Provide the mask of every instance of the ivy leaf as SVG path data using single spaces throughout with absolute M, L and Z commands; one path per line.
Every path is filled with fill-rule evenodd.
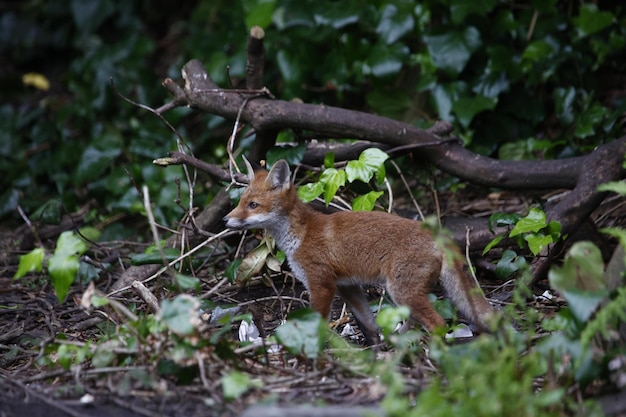
M 624 181 L 611 181 L 613 182 L 609 182 L 599 185 L 597 189 L 599 191 L 604 192 L 608 191 L 609 192 L 614 192 L 621 195 L 622 196 L 626 196 L 626 182 Z
M 314 16 L 314 20 L 319 25 L 331 26 L 334 29 L 340 29 L 351 24 L 358 23 L 360 15 L 360 9 L 353 7 L 349 2 L 334 2 L 324 5 Z
M 325 154 L 323 166 L 326 168 L 331 168 L 334 166 L 335 160 L 335 156 L 334 152 L 329 152 Z
M 460 1 L 452 2 L 450 7 L 452 22 L 456 24 L 464 24 L 466 17 L 470 15 L 485 16 L 491 11 L 498 2 L 497 0 L 476 0 L 472 1 Z
M 607 109 L 596 103 L 595 103 L 581 113 L 580 113 L 576 119 L 576 125 L 574 133 L 575 136 L 582 139 L 591 136 L 595 133 L 595 127 L 601 123 L 607 113 Z
M 267 157 L 266 161 L 269 166 L 273 166 L 278 160 L 283 159 L 287 161 L 290 165 L 294 165 L 299 164 L 304 156 L 306 149 L 306 144 L 300 144 L 296 146 L 276 146 L 270 149 L 267 153 Z
M 312 183 L 308 183 L 298 188 L 297 192 L 299 197 L 303 202 L 307 203 L 312 201 L 322 194 L 324 191 L 324 184 L 321 182 L 316 182 Z
M 225 270 L 224 273 L 225 277 L 227 277 L 230 283 L 234 283 L 236 278 L 236 274 L 239 268 L 239 267 L 243 261 L 243 259 L 234 259 L 228 266 Z
M 451 113 L 454 103 L 467 92 L 468 88 L 466 83 L 462 81 L 454 81 L 456 82 L 444 83 L 439 83 L 432 89 L 432 98 L 440 118 L 444 120 L 451 120 Z
M 277 328 L 275 334 L 278 342 L 286 348 L 288 352 L 294 355 L 303 355 L 308 358 L 312 359 L 316 359 L 323 348 L 328 330 L 326 321 L 318 312 L 308 309 L 304 309 L 295 311 L 288 316 L 286 323 Z
M 398 43 L 390 46 L 381 42 L 374 45 L 370 52 L 366 62 L 372 75 L 376 77 L 384 77 L 398 73 L 409 56 L 409 50 L 407 46 Z
M 488 225 L 490 232 L 494 233 L 494 227 L 498 227 L 511 226 L 516 224 L 520 220 L 521 216 L 516 213 L 495 213 L 489 217 L 488 221 Z
M 553 266 L 548 275 L 551 285 L 563 294 L 573 314 L 581 322 L 586 322 L 602 301 L 608 294 L 603 278 L 604 266 L 600 250 L 592 242 L 582 241 L 574 244 L 566 256 L 562 267 Z
M 376 201 L 383 193 L 382 191 L 376 192 L 378 191 L 372 191 L 364 195 L 359 196 L 353 200 L 352 211 L 370 211 L 374 208 Z
M 555 105 L 556 114 L 563 125 L 569 125 L 573 123 L 574 119 L 574 112 L 573 107 L 576 96 L 576 89 L 572 86 L 565 88 L 556 88 L 552 94 Z
M 373 175 L 373 171 L 366 166 L 362 161 L 358 160 L 350 160 L 345 169 L 346 174 L 348 182 L 352 182 L 356 180 L 359 180 L 365 183 L 369 182 Z
M 458 31 L 450 30 L 443 34 L 426 36 L 423 39 L 426 45 L 436 67 L 446 72 L 451 76 L 455 76 L 461 73 L 471 56 L 482 44 L 479 31 L 474 26 L 467 26 L 464 31 L 456 30 Z
M 573 18 L 573 22 L 577 29 L 578 34 L 580 39 L 598 32 L 611 25 L 614 20 L 614 16 L 611 12 L 603 11 L 599 11 L 597 5 L 592 3 L 586 3 L 581 5 L 579 11 L 579 16 Z
M 376 32 L 387 45 L 391 45 L 403 36 L 413 30 L 415 22 L 412 14 L 404 10 L 399 10 L 397 6 L 393 4 L 388 4 L 383 7 L 380 21 L 376 29 Z
M 324 192 L 323 192 L 326 205 L 330 203 L 339 188 L 345 185 L 346 179 L 346 172 L 343 170 L 338 170 L 334 168 L 330 168 L 325 170 L 322 174 L 320 178 L 320 182 L 324 184 Z
M 50 258 L 48 262 L 48 269 L 51 279 L 52 284 L 55 290 L 58 301 L 63 303 L 71 285 L 74 281 L 79 267 L 79 260 L 78 256 L 55 252 Z
M 552 236 L 548 235 L 547 236 L 541 233 L 529 233 L 523 237 L 528 242 L 528 246 L 531 251 L 535 256 L 543 250 L 547 245 L 554 243 Z
M 87 244 L 70 231 L 66 231 L 59 236 L 56 247 L 55 252 L 48 262 L 48 271 L 59 302 L 63 302 L 68 292 L 71 285 L 75 279 L 79 266 L 79 256 L 83 254 L 87 249 Z
M 259 381 L 252 380 L 248 374 L 236 370 L 228 373 L 221 378 L 221 382 L 224 398 L 228 401 L 236 400 L 237 399 L 251 388 L 254 387 L 259 386 Z
M 547 226 L 545 212 L 539 209 L 535 208 L 531 208 L 527 216 L 521 218 L 513 229 L 510 233 L 510 237 L 513 237 L 522 234 L 531 232 L 536 233 L 542 229 Z
M 368 148 L 361 153 L 359 157 L 359 161 L 361 161 L 367 166 L 374 170 L 378 170 L 389 157 L 389 155 L 383 151 L 377 148 Z
M 171 300 L 167 299 L 162 302 L 160 318 L 172 332 L 182 336 L 194 334 L 200 323 L 199 313 L 200 303 L 196 298 L 186 294 L 182 294 Z
M 175 276 L 176 283 L 181 290 L 188 290 L 192 289 L 199 290 L 200 288 L 200 281 L 198 278 L 184 274 L 177 273 Z
M 101 150 L 91 146 L 86 148 L 81 157 L 77 168 L 76 175 L 77 181 L 82 182 L 86 182 L 94 179 L 101 175 L 104 171 L 121 152 L 120 149 Z
M 45 252 L 43 248 L 36 248 L 28 253 L 21 256 L 18 268 L 14 276 L 14 279 L 17 279 L 21 278 L 30 272 L 41 272 L 43 267 L 43 263 Z
M 274 10 L 276 6 L 276 0 L 245 0 L 241 3 L 244 11 L 246 27 L 249 29 L 254 26 L 258 26 L 262 28 L 267 28 L 271 23 Z
M 502 279 L 506 279 L 516 272 L 521 269 L 527 265 L 525 258 L 517 255 L 517 253 L 511 250 L 507 250 L 503 252 L 503 253 L 501 258 L 496 265 L 496 273 L 498 277 Z
M 473 92 L 486 98 L 495 99 L 502 93 L 509 90 L 510 82 L 505 72 L 496 72 L 486 71 L 479 79 L 472 89 Z
M 455 101 L 452 106 L 452 110 L 456 115 L 458 120 L 462 126 L 468 128 L 475 115 L 486 110 L 490 110 L 494 109 L 498 101 L 497 98 L 492 98 L 481 96 L 477 96 L 473 97 L 463 97 Z

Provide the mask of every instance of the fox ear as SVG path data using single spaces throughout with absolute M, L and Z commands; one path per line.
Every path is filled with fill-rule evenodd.
M 254 180 L 255 176 L 254 170 L 251 164 L 245 156 L 242 156 L 247 170 L 247 176 L 250 182 L 251 182 Z
M 290 169 L 288 163 L 284 160 L 278 160 L 272 167 L 268 175 L 267 181 L 270 181 L 272 188 L 277 188 L 283 191 L 289 189 L 291 185 L 291 174 Z

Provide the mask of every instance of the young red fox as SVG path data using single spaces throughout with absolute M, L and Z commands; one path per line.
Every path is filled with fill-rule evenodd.
M 305 285 L 309 292 L 311 307 L 328 319 L 334 294 L 338 293 L 348 305 L 369 345 L 378 343 L 378 328 L 361 286 L 363 284 L 384 283 L 394 302 L 410 308 L 412 319 L 431 331 L 446 324 L 429 302 L 428 294 L 439 276 L 446 291 L 462 313 L 486 330 L 488 318 L 493 312 L 475 281 L 467 276 L 463 270 L 463 262 L 457 247 L 446 248 L 446 254 L 438 247 L 429 231 L 419 222 L 383 212 L 342 212 L 324 214 L 314 210 L 298 198 L 287 161 L 280 160 L 269 170 L 254 171 L 246 160 L 250 184 L 242 195 L 238 206 L 223 219 L 229 229 L 266 229 L 274 238 L 278 247 L 284 251 L 295 277 Z

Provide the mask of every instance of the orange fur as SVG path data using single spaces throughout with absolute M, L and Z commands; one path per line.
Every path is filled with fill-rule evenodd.
M 328 319 L 334 294 L 338 293 L 347 304 L 370 345 L 378 342 L 378 330 L 361 285 L 379 283 L 385 285 L 395 303 L 410 307 L 412 319 L 431 331 L 446 324 L 428 300 L 428 294 L 439 277 L 448 294 L 464 314 L 482 328 L 488 327 L 486 321 L 493 311 L 484 298 L 476 282 L 465 274 L 458 247 L 446 248 L 445 254 L 436 244 L 430 232 L 420 222 L 381 212 L 341 212 L 330 214 L 320 213 L 299 200 L 291 178 L 288 164 L 282 160 L 276 163 L 269 172 L 262 170 L 254 172 L 248 163 L 250 183 L 242 195 L 239 205 L 225 217 L 227 227 L 233 229 L 265 228 L 275 239 L 277 244 L 286 254 L 293 273 L 309 290 L 311 307 Z

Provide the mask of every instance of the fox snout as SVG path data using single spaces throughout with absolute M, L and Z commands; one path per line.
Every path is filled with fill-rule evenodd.
M 240 219 L 231 218 L 229 213 L 228 215 L 224 216 L 222 220 L 224 221 L 226 229 L 227 228 L 237 230 L 243 229 L 243 225 Z

